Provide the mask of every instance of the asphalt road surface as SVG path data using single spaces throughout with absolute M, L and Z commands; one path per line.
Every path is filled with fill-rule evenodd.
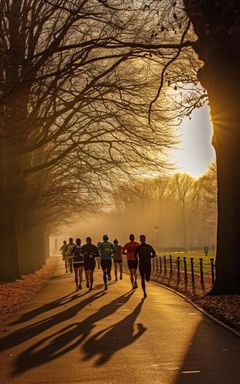
M 52 384 L 75 384 L 79 383 L 98 384 L 240 384 L 240 341 L 238 337 L 206 317 L 179 296 L 153 283 L 147 285 L 148 296 L 144 301 L 141 287 L 132 292 L 128 275 L 124 275 L 122 281 L 110 281 L 108 292 L 103 290 L 101 271 L 95 271 L 95 287 L 90 293 L 84 284 L 83 289 L 76 292 L 72 274 L 64 272 L 62 262 L 50 282 L 35 298 L 5 324 L 1 324 L 0 355 L 0 383 L 35 384 L 45 383 Z

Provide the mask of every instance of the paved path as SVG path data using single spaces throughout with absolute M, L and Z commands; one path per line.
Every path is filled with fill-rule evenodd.
M 7 323 L 1 326 L 0 355 L 0 384 L 37 384 L 79 383 L 96 384 L 236 384 L 240 383 L 240 341 L 236 336 L 204 316 L 179 296 L 152 283 L 148 283 L 148 298 L 143 301 L 141 289 L 130 291 L 129 277 L 125 274 L 123 280 L 111 284 L 107 292 L 103 291 L 100 271 L 96 271 L 95 288 L 91 293 L 84 287 L 82 291 L 74 292 L 73 275 L 65 274 L 61 265 L 48 285 L 28 304 Z

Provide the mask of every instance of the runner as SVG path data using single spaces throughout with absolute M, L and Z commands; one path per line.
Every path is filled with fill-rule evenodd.
M 97 269 L 100 269 L 100 257 L 99 256 L 95 258 L 97 266 Z M 98 242 L 97 245 L 97 249 L 101 243 L 102 242 Z
M 128 269 L 129 267 L 130 275 L 130 280 L 132 285 L 132 289 L 134 289 L 138 287 L 137 282 L 137 273 L 138 261 L 136 256 L 135 255 L 135 251 L 139 244 L 138 242 L 135 242 L 135 236 L 132 234 L 130 234 L 129 239 L 130 241 L 124 245 L 122 252 L 122 254 L 127 255 Z
M 62 245 L 60 249 L 62 256 L 62 260 L 64 261 L 65 265 L 66 274 L 68 271 L 68 263 L 67 248 L 67 244 L 66 240 L 64 240 Z
M 90 237 L 86 237 L 86 244 L 82 246 L 82 249 L 84 253 L 84 266 L 86 281 L 86 287 L 90 290 L 92 290 L 93 284 L 93 276 L 94 270 L 96 265 L 95 258 L 99 256 L 98 248 L 94 245 L 93 246 L 92 241 Z
M 114 245 L 108 241 L 108 236 L 104 234 L 103 238 L 103 242 L 98 245 L 99 252 L 101 260 L 101 266 L 103 273 L 103 278 L 105 290 L 107 290 L 108 289 L 107 280 L 111 281 L 111 278 L 112 256 L 114 255 L 115 251 Z
M 82 276 L 84 264 L 84 254 L 81 245 L 81 239 L 79 238 L 77 239 L 76 240 L 76 244 L 73 248 L 70 255 L 73 256 L 73 262 L 72 262 L 75 275 L 76 290 L 82 289 Z
M 69 268 L 69 269 L 72 274 L 73 270 L 73 256 L 71 254 L 72 251 L 74 246 L 75 246 L 75 243 L 73 242 L 73 238 L 69 238 L 69 243 L 67 244 L 67 248 L 66 252 Z
M 120 280 L 122 280 L 122 246 L 118 245 L 118 241 L 116 238 L 113 242 L 114 246 L 116 251 L 113 257 L 114 263 L 115 281 L 119 281 L 118 280 L 117 274 L 118 268 L 119 265 L 120 275 Z
M 141 277 L 141 283 L 145 299 L 147 296 L 146 291 L 145 280 L 148 282 L 150 280 L 151 270 L 151 258 L 154 258 L 156 255 L 156 253 L 152 246 L 148 244 L 146 244 L 146 239 L 145 235 L 141 235 L 140 238 L 141 245 L 138 246 L 135 252 L 135 254 L 138 258 L 139 262 L 139 269 Z

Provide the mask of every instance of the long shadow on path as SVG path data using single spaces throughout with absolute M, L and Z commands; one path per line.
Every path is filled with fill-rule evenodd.
M 65 306 L 69 304 L 73 301 L 77 299 L 79 299 L 79 294 L 72 295 L 74 294 L 70 293 L 53 301 L 45 304 L 35 309 L 25 313 L 17 320 L 9 324 L 11 325 L 15 325 L 20 324 L 24 322 L 26 322 L 41 314 L 56 308 L 58 308 L 62 306 Z
M 50 334 L 32 345 L 19 355 L 14 362 L 15 368 L 12 376 L 17 375 L 32 368 L 49 362 L 69 352 L 81 344 L 88 336 L 99 321 L 112 314 L 129 300 L 133 293 L 132 291 L 115 299 L 102 307 L 95 313 L 89 316 L 81 322 L 74 322 L 53 333 Z M 45 329 L 47 329 L 47 324 L 45 324 Z
M 38 335 L 43 332 L 47 331 L 49 332 L 52 327 L 68 320 L 77 315 L 77 313 L 81 310 L 87 305 L 91 303 L 95 300 L 105 295 L 104 290 L 90 296 L 80 302 L 78 302 L 74 305 L 56 314 L 54 314 L 44 319 L 24 327 L 19 329 L 0 339 L 0 351 L 8 349 L 24 342 Z M 74 300 L 84 296 L 89 293 L 87 292 L 81 295 L 75 295 Z
M 128 346 L 138 339 L 147 329 L 140 323 L 137 324 L 137 330 L 134 334 L 134 324 L 137 318 L 140 313 L 144 300 L 143 298 L 142 300 L 136 307 L 133 312 L 117 323 L 107 328 L 96 333 L 92 336 L 84 343 L 83 348 L 86 355 L 85 360 L 89 359 L 99 354 L 100 356 L 94 365 L 99 366 L 107 362 L 112 356 L 116 352 Z

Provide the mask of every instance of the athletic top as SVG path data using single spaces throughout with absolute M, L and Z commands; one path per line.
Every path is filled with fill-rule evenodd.
M 112 243 L 108 242 L 103 242 L 98 245 L 98 248 L 101 259 L 102 260 L 111 260 L 112 256 L 116 251 L 114 245 Z
M 136 258 L 138 255 L 139 263 L 139 267 L 146 265 L 149 265 L 151 261 L 150 260 L 156 256 L 156 253 L 152 246 L 148 244 L 145 243 L 140 245 L 136 248 L 135 252 Z
M 136 248 L 139 246 L 139 243 L 134 241 L 129 241 L 131 242 L 126 243 L 123 248 L 122 253 L 127 255 L 127 260 L 135 260 L 137 259 L 135 255 Z
M 65 250 L 66 254 L 66 255 L 71 256 L 73 256 L 71 254 L 73 249 L 75 245 L 74 243 L 70 244 L 72 243 L 68 243 L 66 247 L 66 252 Z
M 60 249 L 61 252 L 64 257 L 67 253 L 67 244 L 63 244 Z
M 114 259 L 114 261 L 120 261 L 121 263 L 122 259 L 122 251 L 123 247 L 121 245 L 115 244 L 117 245 L 114 245 L 116 251 L 113 257 Z
M 84 253 L 84 263 L 92 262 L 95 261 L 95 257 L 99 256 L 99 252 L 97 247 L 95 245 L 91 244 L 86 244 L 82 246 L 82 250 Z
M 72 250 L 71 254 L 69 255 L 73 256 L 73 263 L 79 263 L 83 264 L 84 262 L 84 254 L 81 246 L 77 245 L 75 245 Z

